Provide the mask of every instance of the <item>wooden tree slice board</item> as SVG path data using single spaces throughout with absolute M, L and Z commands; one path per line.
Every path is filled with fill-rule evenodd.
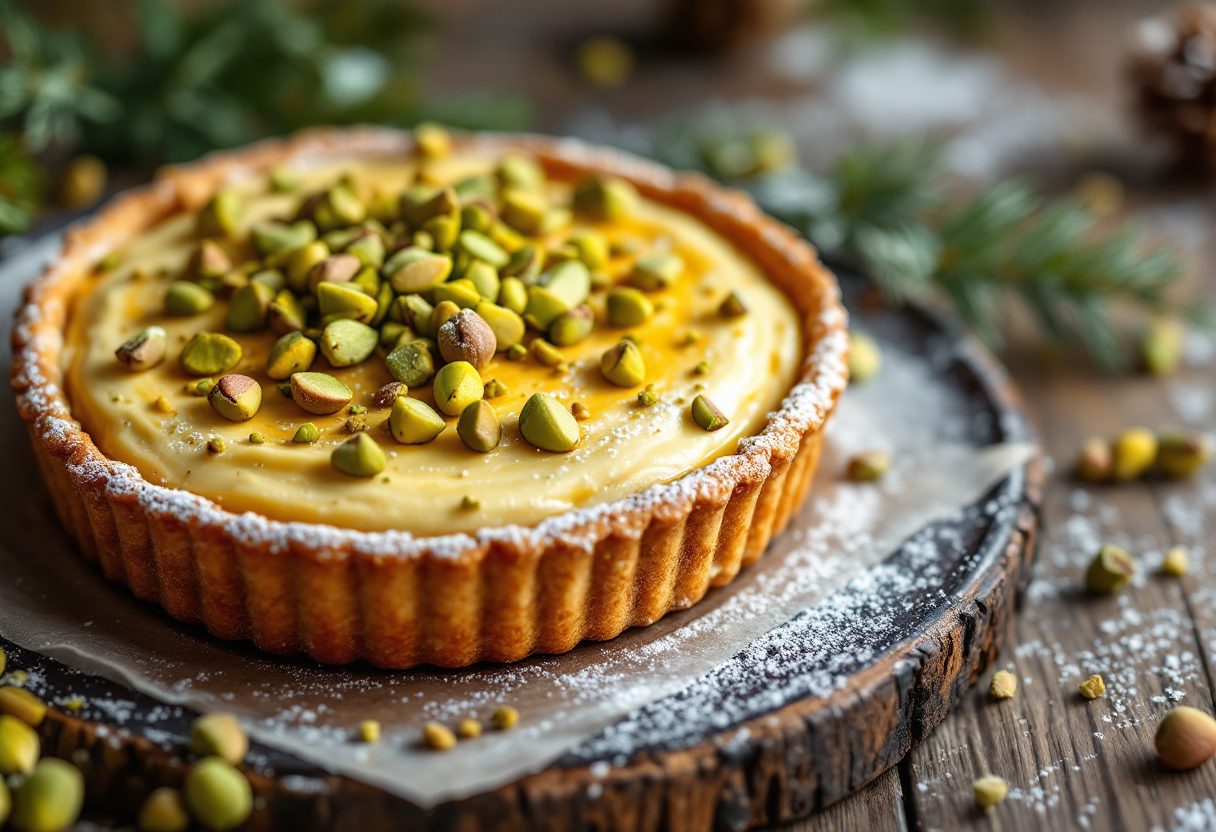
M 688 831 L 749 828 L 800 819 L 852 793 L 897 763 L 910 748 L 931 732 L 996 657 L 1033 562 L 1043 473 L 1038 459 L 1012 474 L 957 519 L 932 525 L 874 569 L 864 589 L 852 585 L 757 641 L 695 685 L 636 713 L 600 736 L 540 772 L 485 794 L 423 810 L 371 786 L 335 776 L 272 749 L 254 746 L 249 774 L 260 804 L 246 829 L 336 830 L 575 829 Z M 186 769 L 190 711 L 168 707 L 116 683 L 83 674 L 0 639 L 13 667 L 28 668 L 51 699 L 81 693 L 89 704 L 76 716 L 53 709 L 41 729 L 47 752 L 73 760 L 86 774 L 90 808 L 129 823 L 147 792 L 160 785 L 179 785 Z M 886 310 L 863 302 L 864 280 L 838 268 L 854 317 L 907 350 L 926 357 L 936 369 L 936 383 L 950 387 L 973 407 L 968 439 L 978 445 L 1034 438 L 1015 391 L 993 359 L 935 316 L 921 309 Z M 926 569 L 926 560 L 941 582 L 929 592 L 900 578 Z M 706 734 L 703 720 L 680 720 L 690 709 L 721 716 L 719 729 Z M 823 649 L 795 654 L 781 648 L 789 634 Z M 622 747 L 620 736 L 646 738 Z

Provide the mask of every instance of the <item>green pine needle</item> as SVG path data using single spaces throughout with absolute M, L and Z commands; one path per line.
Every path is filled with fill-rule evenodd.
M 0 134 L 0 234 L 18 234 L 28 230 L 39 207 L 44 183 L 42 171 L 34 160 L 24 149 L 20 140 L 13 134 Z

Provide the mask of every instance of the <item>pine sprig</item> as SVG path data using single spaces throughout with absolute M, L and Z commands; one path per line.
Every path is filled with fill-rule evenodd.
M 15 234 L 27 231 L 39 206 L 44 183 L 42 171 L 35 161 L 24 149 L 21 142 L 15 134 L 0 134 L 0 234 Z

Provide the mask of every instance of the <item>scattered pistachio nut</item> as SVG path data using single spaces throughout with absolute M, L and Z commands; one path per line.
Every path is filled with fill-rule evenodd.
M 574 402 L 571 406 L 571 414 L 577 421 L 585 421 L 591 418 L 591 412 L 587 406 L 581 402 Z
M 191 816 L 204 826 L 217 832 L 226 832 L 241 825 L 252 814 L 253 800 L 251 787 L 244 774 L 226 761 L 218 757 L 206 757 L 191 767 L 186 776 L 183 791 L 185 802 Z
M 1211 443 L 1207 436 L 1199 431 L 1180 429 L 1163 432 L 1158 443 L 1156 463 L 1161 472 L 1170 478 L 1182 478 L 1190 476 L 1200 469 L 1210 460 L 1212 453 Z
M 437 303 L 433 309 L 430 316 L 430 329 L 436 334 L 443 324 L 460 312 L 462 307 L 453 301 L 449 300 L 442 300 Z
M 512 188 L 505 189 L 501 196 L 502 207 L 501 214 L 502 220 L 509 226 L 524 235 L 540 235 L 548 207 L 548 203 L 543 193 L 539 190 Z
M 472 495 L 465 494 L 462 498 L 460 506 L 462 510 L 470 511 L 478 509 L 481 507 L 481 503 L 480 499 Z
M 341 319 L 330 322 L 323 330 L 319 345 L 320 351 L 334 368 L 353 366 L 367 359 L 375 350 L 379 343 L 379 333 L 370 326 L 351 319 Z
M 352 283 L 323 283 L 318 286 L 317 293 L 318 307 L 323 321 L 334 321 L 340 319 L 349 319 L 369 325 L 376 317 L 379 307 L 376 297 L 369 295 Z
M 1165 766 L 1176 770 L 1189 770 L 1197 767 L 1216 755 L 1216 720 L 1206 713 L 1193 707 L 1179 706 L 1167 713 L 1160 723 L 1154 739 L 1157 755 Z
M 487 366 L 493 358 L 497 348 L 496 333 L 474 309 L 464 309 L 451 317 L 439 327 L 436 337 L 439 351 L 446 362 L 466 362 L 479 370 Z
M 484 299 L 476 284 L 467 278 L 461 278 L 441 284 L 434 289 L 433 295 L 438 306 L 447 300 L 462 309 L 467 308 L 473 309 Z
M 212 388 L 208 395 L 208 402 L 219 415 L 231 421 L 238 422 L 246 421 L 254 417 L 259 410 L 262 400 L 262 389 L 260 384 L 251 377 L 238 374 L 231 374 L 222 377 Z
M 230 189 L 220 189 L 198 215 L 196 230 L 199 237 L 209 237 L 230 238 L 235 236 L 244 207 L 240 196 Z
M 555 368 L 564 363 L 566 358 L 549 342 L 539 338 L 533 340 L 529 348 L 530 355 L 539 363 L 547 367 Z
M 867 334 L 859 332 L 850 332 L 849 341 L 849 355 L 848 362 L 851 382 L 863 383 L 876 375 L 880 371 L 882 363 L 881 351 L 876 341 Z
M 498 730 L 507 730 L 515 727 L 519 721 L 519 713 L 515 708 L 508 706 L 499 706 L 493 713 L 491 719 L 491 724 Z
M 629 277 L 629 282 L 638 289 L 651 292 L 669 288 L 684 272 L 684 261 L 679 255 L 672 253 L 664 253 L 648 256 L 637 260 Z
M 638 393 L 637 400 L 638 407 L 648 408 L 658 404 L 659 398 L 655 390 L 655 384 L 648 384 L 645 389 Z
M 501 280 L 499 294 L 497 301 L 498 305 L 511 311 L 520 316 L 526 309 L 528 301 L 528 289 L 522 280 L 516 277 L 506 277 Z
M 80 771 L 68 762 L 54 758 L 47 758 L 40 761 L 35 768 L 13 792 L 12 807 L 10 822 L 15 832 L 58 832 L 74 825 L 82 809 L 84 798 L 84 780 Z
M 362 263 L 355 255 L 344 253 L 339 253 L 328 256 L 316 263 L 309 272 L 307 278 L 308 289 L 315 294 L 322 283 L 347 283 L 353 280 L 362 268 Z
M 366 744 L 374 744 L 379 742 L 382 734 L 381 723 L 376 720 L 369 719 L 361 722 L 359 729 L 359 735 L 360 741 Z
M 367 429 L 367 421 L 365 416 L 361 413 L 352 415 L 347 419 L 344 426 L 347 431 L 351 433 L 358 433 Z
M 456 361 L 446 365 L 435 375 L 433 389 L 434 398 L 438 409 L 450 416 L 459 416 L 468 405 L 475 401 L 480 400 L 484 392 L 484 386 L 476 369 L 469 362 Z
M 993 675 L 990 685 L 990 694 L 992 698 L 1000 700 L 1009 699 L 1015 695 L 1017 688 L 1017 678 L 1013 673 L 1007 670 L 1000 670 Z
M 423 744 L 435 750 L 446 751 L 456 746 L 457 739 L 454 733 L 447 727 L 437 722 L 427 722 L 424 726 L 422 736 Z
M 186 274 L 195 281 L 204 281 L 210 279 L 218 279 L 233 269 L 232 259 L 224 248 L 214 240 L 204 238 L 192 254 L 186 266 Z
M 654 313 L 654 305 L 643 293 L 636 289 L 629 287 L 611 289 L 606 296 L 606 307 L 608 320 L 612 326 L 625 328 L 639 326 L 649 320 Z
M 581 342 L 590 335 L 594 325 L 594 314 L 590 306 L 581 304 L 557 317 L 550 326 L 548 334 L 549 339 L 555 346 L 570 346 Z
M 153 791 L 144 801 L 137 816 L 137 827 L 140 832 L 185 832 L 189 827 L 191 820 L 181 792 L 171 787 L 162 787 Z
M 391 407 L 398 397 L 407 395 L 409 390 L 408 386 L 400 382 L 393 381 L 387 384 L 379 389 L 373 398 L 373 404 L 378 407 Z
M 640 351 L 632 341 L 623 340 L 602 354 L 600 368 L 603 376 L 614 385 L 625 388 L 636 387 L 644 381 L 646 372 L 644 362 Z
M 387 459 L 383 449 L 367 432 L 359 432 L 334 449 L 331 455 L 331 463 L 334 469 L 349 476 L 359 478 L 369 478 L 381 473 L 386 467 Z
M 300 332 L 289 332 L 278 339 L 272 348 L 267 361 L 266 372 L 270 378 L 278 381 L 287 380 L 294 374 L 307 371 L 315 359 L 317 351 L 316 344 Z
M 226 441 L 221 437 L 212 437 L 208 442 L 206 447 L 208 452 L 214 455 L 222 454 L 226 449 Z
M 151 326 L 142 330 L 122 344 L 115 352 L 117 359 L 131 371 L 141 371 L 153 368 L 162 362 L 167 352 L 167 335 L 165 330 L 158 326 Z
M 483 399 L 470 403 L 460 414 L 457 426 L 457 434 L 469 449 L 477 452 L 486 453 L 495 448 L 501 440 L 502 427 L 494 408 L 489 402 Z
M 998 804 L 1005 800 L 1008 794 L 1008 785 L 1006 781 L 998 777 L 992 776 L 987 776 L 977 779 L 973 784 L 973 793 L 976 805 L 983 813 L 991 813 Z
M 519 429 L 524 439 L 532 445 L 542 450 L 558 453 L 570 452 L 577 448 L 581 440 L 580 431 L 576 419 L 557 400 L 547 393 L 534 393 L 526 402 L 519 414 Z
M 202 332 L 194 335 L 181 351 L 180 362 L 182 367 L 188 374 L 196 376 L 214 376 L 229 371 L 239 363 L 243 355 L 241 345 L 228 336 L 218 333 Z
M 199 284 L 188 281 L 179 280 L 169 284 L 166 290 L 164 298 L 164 307 L 167 314 L 178 317 L 186 317 L 198 315 L 211 309 L 215 303 L 215 295 Z
M 507 266 L 510 261 L 510 254 L 485 234 L 472 229 L 461 231 L 458 240 L 459 248 L 473 258 L 487 263 L 497 269 Z
M 500 292 L 501 282 L 496 269 L 486 262 L 479 260 L 474 260 L 468 264 L 463 274 L 463 279 L 470 281 L 484 300 L 491 301 L 496 300 Z
M 335 413 L 351 402 L 353 394 L 349 387 L 331 375 L 317 372 L 297 372 L 289 378 L 292 392 L 292 397 L 296 404 L 309 413 L 323 415 Z
M 259 445 L 263 444 L 266 442 L 264 435 L 256 431 L 250 434 L 248 440 L 250 444 Z
M 390 432 L 397 441 L 403 444 L 425 444 L 435 439 L 446 428 L 446 421 L 425 402 L 402 395 L 393 402 L 389 423 Z
M 1180 546 L 1169 549 L 1162 561 L 1161 569 L 1163 573 L 1171 576 L 1178 577 L 1184 576 L 1187 572 L 1189 567 L 1189 556 L 1186 548 Z
M 466 717 L 459 721 L 456 732 L 459 737 L 463 739 L 471 739 L 479 737 L 482 732 L 482 728 L 481 723 L 474 719 Z
M 1079 692 L 1082 697 L 1088 700 L 1094 700 L 1104 695 L 1106 689 L 1103 678 L 1099 674 L 1094 674 L 1089 677 L 1079 685 Z
M 729 420 L 722 412 L 709 398 L 702 394 L 698 394 L 693 400 L 690 406 L 690 414 L 694 422 L 705 431 L 711 432 L 719 430 L 728 424 Z
M 196 397 L 205 397 L 209 394 L 211 389 L 214 385 L 214 379 L 206 378 L 195 383 L 187 384 L 187 392 Z
M 1114 467 L 1114 454 L 1110 443 L 1100 438 L 1090 438 L 1084 443 L 1076 464 L 1076 472 L 1078 477 L 1083 480 L 1097 483 L 1109 481 L 1113 475 Z
M 508 387 L 503 382 L 493 377 L 490 381 L 486 382 L 483 388 L 483 399 L 489 399 L 497 398 L 508 392 Z
M 29 725 L 13 716 L 5 714 L 0 716 L 0 782 L 7 776 L 30 773 L 36 765 L 40 755 L 41 743 L 39 736 Z
M 610 222 L 622 219 L 631 212 L 637 199 L 636 191 L 633 186 L 624 180 L 594 176 L 580 180 L 575 186 L 573 193 L 573 205 L 576 211 L 596 221 L 603 222 Z
M 47 712 L 47 705 L 33 693 L 23 688 L 11 686 L 0 687 L 0 714 L 8 715 L 16 718 L 35 728 L 41 724 Z
M 430 384 L 435 375 L 434 359 L 429 349 L 422 342 L 414 341 L 397 347 L 386 356 L 385 363 L 390 374 L 394 379 L 412 389 Z
M 1186 332 L 1184 326 L 1180 321 L 1172 319 L 1156 319 L 1146 328 L 1141 341 L 1141 349 L 1145 367 L 1153 374 L 1159 376 L 1169 375 L 1176 371 L 1181 362 Z
M 202 716 L 195 720 L 191 729 L 191 752 L 201 757 L 217 756 L 234 765 L 244 760 L 249 748 L 249 741 L 246 733 L 235 716 L 229 713 L 217 712 Z
M 1085 584 L 1088 591 L 1094 594 L 1112 594 L 1120 590 L 1132 581 L 1135 574 L 1135 562 L 1131 555 L 1123 549 L 1112 544 L 1104 544 L 1088 567 L 1085 578 Z
M 1148 470 L 1156 459 L 1158 444 L 1156 435 L 1148 429 L 1139 427 L 1126 430 L 1118 437 L 1114 445 L 1113 477 L 1116 481 L 1123 482 L 1138 478 Z
M 869 451 L 857 455 L 850 459 L 846 472 L 848 479 L 857 482 L 866 482 L 875 481 L 882 478 L 890 468 L 891 460 L 889 453 L 882 451 Z
M 414 140 L 419 153 L 426 158 L 434 159 L 446 156 L 451 152 L 452 144 L 451 136 L 445 128 L 433 122 L 423 122 L 414 127 Z
M 304 423 L 298 428 L 291 441 L 296 444 L 312 444 L 319 440 L 320 436 L 319 430 L 315 424 L 311 423 Z
M 448 279 L 453 269 L 453 259 L 445 254 L 440 254 L 415 246 L 410 246 L 395 253 L 385 262 L 382 271 L 391 284 L 394 291 L 404 295 L 433 289 Z
M 512 361 L 522 361 L 528 356 L 528 349 L 518 342 L 509 346 L 506 352 L 506 359 Z
M 748 308 L 740 295 L 735 291 L 731 291 L 719 306 L 719 313 L 722 317 L 731 318 L 742 317 L 748 313 Z
M 693 371 L 694 375 L 702 376 L 709 375 L 712 370 L 712 366 L 708 361 L 702 360 L 695 365 Z

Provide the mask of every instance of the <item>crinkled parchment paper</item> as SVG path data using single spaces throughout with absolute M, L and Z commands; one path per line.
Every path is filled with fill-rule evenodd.
M 223 642 L 172 621 L 159 608 L 139 601 L 106 580 L 75 553 L 36 484 L 37 472 L 7 386 L 0 393 L 0 456 L 7 467 L 0 488 L 6 522 L 0 534 L 0 634 L 20 645 L 125 684 L 162 701 L 204 711 L 222 709 L 238 714 L 254 738 L 326 769 L 377 785 L 424 807 L 491 789 L 542 767 L 636 709 L 682 689 L 768 631 L 826 598 L 932 520 L 945 518 L 974 501 L 1033 453 L 1026 445 L 1001 445 L 978 450 L 956 441 L 971 414 L 932 380 L 928 363 L 887 347 L 882 375 L 847 392 L 832 423 L 820 471 L 807 505 L 756 566 L 693 608 L 605 643 L 585 644 L 563 656 L 539 657 L 511 666 L 482 666 L 460 671 L 383 672 L 365 667 L 342 669 L 265 656 L 246 645 Z M 441 755 L 418 744 L 419 728 L 428 718 L 451 722 L 465 715 L 484 717 L 499 703 L 510 703 L 522 713 L 518 730 L 490 733 Z M 850 454 L 876 447 L 894 451 L 895 466 L 880 485 L 856 485 L 835 480 Z M 49 242 L 43 249 L 23 252 L 7 264 L 0 290 L 0 317 L 10 321 L 23 284 L 57 247 Z M 384 739 L 372 747 L 354 739 L 363 719 L 380 720 Z M 10 364 L 5 337 L 3 365 Z

